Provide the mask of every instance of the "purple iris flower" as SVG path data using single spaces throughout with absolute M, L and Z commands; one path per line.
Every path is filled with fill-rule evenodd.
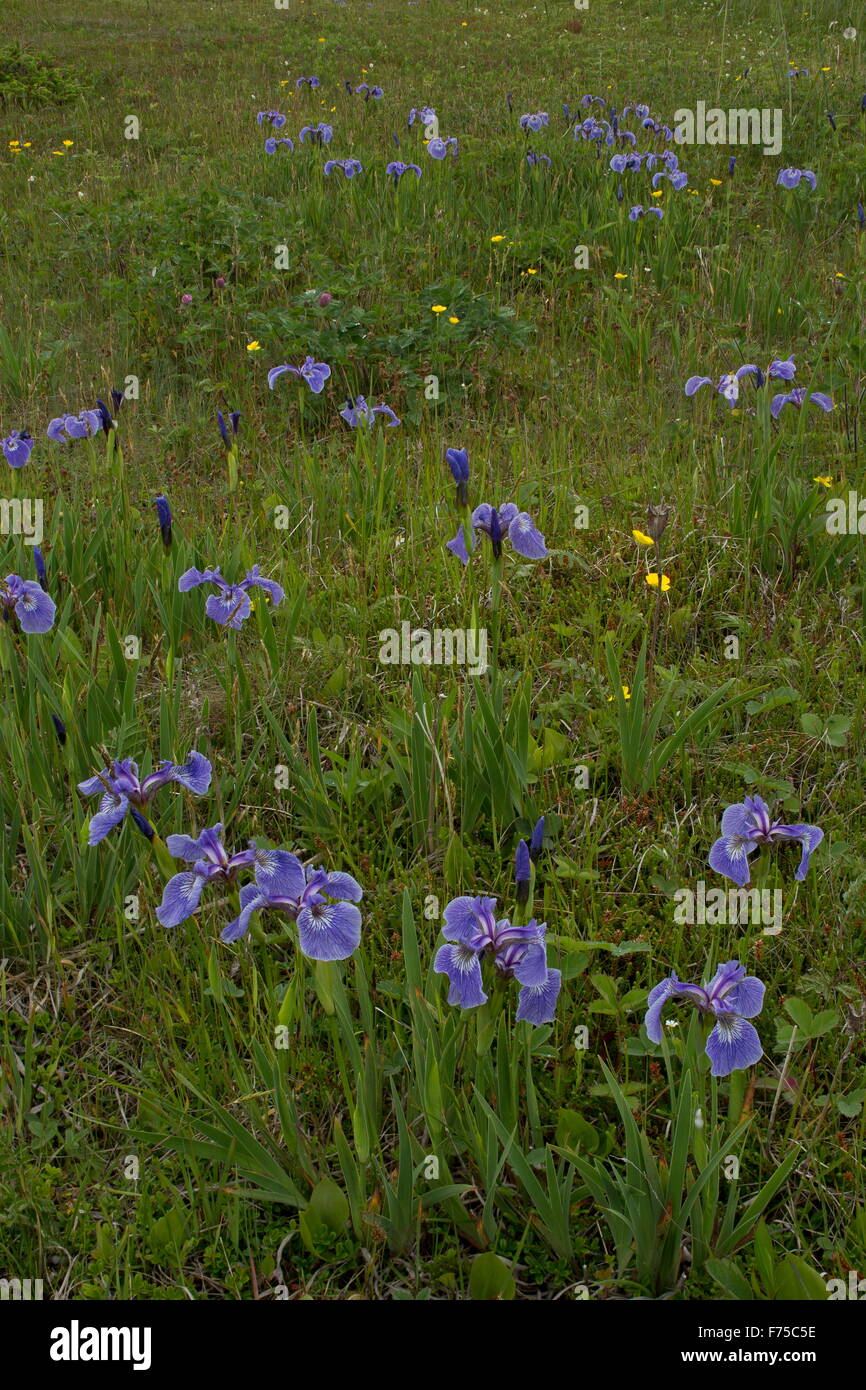
M 382 88 L 378 86 L 371 86 L 365 83 L 361 83 L 355 90 L 355 94 L 365 94 L 365 100 L 369 100 L 370 98 L 379 99 L 384 96 L 384 92 Z
M 252 588 L 262 588 L 276 607 L 283 599 L 284 591 L 280 585 L 261 576 L 258 565 L 254 565 L 243 580 L 236 584 L 230 584 L 221 576 L 219 568 L 200 571 L 193 566 L 181 576 L 178 582 L 178 589 L 184 593 L 202 584 L 211 583 L 217 586 L 220 593 L 209 595 L 205 607 L 206 614 L 218 624 L 239 630 L 252 611 L 252 605 L 247 591 Z
M 535 152 L 531 150 L 526 153 L 526 160 L 530 167 L 535 167 L 540 163 L 544 163 L 547 167 L 551 167 L 551 159 L 547 154 Z
M 362 164 L 357 159 L 351 158 L 339 160 L 330 160 L 325 163 L 324 168 L 325 175 L 329 176 L 332 170 L 336 168 L 341 170 L 346 178 L 351 178 L 358 174 L 363 172 Z
M 245 885 L 240 892 L 241 913 L 220 934 L 224 942 L 236 942 L 247 933 L 253 912 L 271 908 L 284 912 L 297 924 L 300 949 L 310 959 L 328 961 L 347 959 L 360 944 L 361 914 L 356 904 L 362 899 L 363 891 L 355 879 L 346 873 L 329 873 L 323 869 L 305 868 L 294 855 L 282 850 L 261 852 L 256 859 L 255 884 Z
M 834 410 L 834 401 L 824 392 L 807 392 L 806 388 L 801 387 L 793 389 L 787 393 L 781 393 L 774 396 L 771 403 L 771 414 L 775 419 L 786 404 L 792 404 L 801 407 L 807 400 L 813 402 L 826 412 Z
M 863 202 L 858 202 L 857 209 L 858 217 L 858 221 L 861 228 L 866 227 L 866 212 L 862 203 Z
M 225 418 L 222 413 L 218 411 L 216 417 L 221 437 L 227 450 L 229 450 L 234 447 L 234 439 L 238 434 L 241 412 L 235 411 L 229 413 L 229 421 L 231 428 L 231 436 Z
M 618 173 L 640 170 L 644 160 L 649 157 L 645 154 L 639 154 L 631 152 L 616 154 L 611 158 L 609 166 L 612 171 Z
M 450 149 L 455 156 L 458 150 L 458 142 L 456 137 L 452 137 L 444 138 L 436 137 L 429 140 L 427 144 L 427 151 L 430 156 L 438 160 L 444 160 Z
M 35 441 L 26 430 L 13 430 L 2 442 L 2 450 L 8 464 L 14 468 L 23 467 L 28 461 Z
M 464 449 L 447 448 L 445 456 L 456 485 L 456 494 L 457 506 L 465 508 L 468 504 L 468 491 L 469 467 L 468 452 Z
M 732 155 L 729 157 L 728 168 L 728 176 L 733 177 L 735 171 L 736 161 L 736 156 Z
M 47 583 L 47 572 L 44 557 L 40 546 L 33 546 L 33 553 L 34 567 L 36 572 L 37 580 L 41 587 L 45 590 Z
M 417 177 L 421 177 L 422 172 L 419 166 L 413 163 L 405 163 L 401 161 L 393 161 L 386 166 L 386 175 L 393 177 L 395 185 L 404 174 L 410 171 L 414 172 Z
M 745 364 L 735 371 L 723 374 L 716 385 L 711 377 L 694 375 L 685 382 L 685 394 L 691 397 L 704 385 L 716 386 L 716 390 L 725 398 L 731 408 L 735 407 L 739 398 L 739 381 L 747 375 L 755 375 L 757 388 L 762 387 L 769 378 L 791 381 L 796 373 L 796 367 L 792 356 L 787 359 L 773 359 L 764 373 L 756 364 Z
M 436 113 L 435 109 L 428 106 L 424 106 L 418 109 L 412 108 L 409 113 L 408 124 L 410 128 L 416 119 L 424 126 L 429 125 L 436 117 Z
M 117 429 L 117 422 L 113 417 L 112 412 L 101 398 L 96 399 L 96 410 L 102 430 L 108 436 L 112 431 Z M 123 392 L 112 388 L 111 393 L 113 411 L 118 413 L 125 397 Z
M 538 819 L 534 828 L 529 847 L 529 856 L 532 862 L 536 862 L 541 854 L 543 846 L 545 822 L 545 816 Z
M 811 855 L 824 838 L 823 829 L 807 824 L 787 824 L 781 821 L 771 821 L 767 803 L 759 796 L 745 798 L 743 803 L 729 805 L 723 813 L 721 826 L 722 836 L 713 843 L 708 862 L 711 867 L 740 886 L 748 884 L 750 876 L 748 858 L 756 849 L 775 847 L 781 842 L 799 842 L 802 850 L 800 863 L 794 875 L 795 880 L 805 880 Z
M 205 884 L 215 880 L 230 885 L 234 883 L 240 870 L 256 863 L 259 852 L 252 841 L 248 849 L 229 856 L 221 840 L 222 824 L 218 823 L 212 827 L 204 829 L 197 840 L 182 834 L 169 835 L 166 840 L 168 851 L 174 857 L 193 864 L 193 869 L 174 876 L 166 883 L 161 904 L 156 910 L 156 917 L 165 928 L 177 927 L 197 911 Z
M 274 110 L 268 111 L 261 111 L 256 115 L 257 122 L 260 126 L 267 119 L 272 129 L 280 129 L 284 127 L 287 121 L 286 115 Z
M 797 78 L 801 76 L 809 77 L 809 70 L 807 69 L 796 68 L 789 70 L 788 74 L 789 78 Z
M 548 125 L 548 112 L 525 113 L 519 119 L 519 125 L 525 132 L 530 130 L 536 133 L 540 131 L 542 127 Z
M 277 138 L 272 136 L 266 139 L 264 143 L 264 151 L 270 155 L 275 154 L 279 145 L 287 145 L 292 153 L 294 149 L 294 143 L 290 137 Z
M 688 175 L 683 171 L 676 169 L 669 169 L 665 170 L 660 170 L 653 174 L 651 180 L 653 189 L 657 189 L 659 180 L 667 178 L 675 190 L 679 191 L 687 185 L 688 181 Z
M 301 77 L 296 80 L 296 90 L 300 89 L 302 85 L 306 84 L 312 89 L 317 88 L 321 85 L 318 77 L 312 76 L 310 77 Z
M 68 415 L 57 417 L 50 421 L 47 430 L 48 437 L 58 442 L 68 442 L 68 440 L 94 436 L 99 433 L 102 426 L 102 419 L 98 409 L 80 411 L 78 416 Z
M 92 847 L 102 841 L 116 826 L 120 825 L 129 810 L 141 811 L 159 789 L 170 783 L 177 783 L 197 795 L 205 795 L 209 789 L 212 773 L 211 763 L 200 753 L 192 751 L 184 764 L 176 765 L 168 761 L 162 762 L 157 770 L 140 780 L 137 763 L 130 759 L 115 761 L 99 774 L 78 784 L 78 790 L 88 796 L 100 794 L 101 799 L 98 812 L 90 819 L 88 844 Z
M 301 367 L 285 364 L 271 368 L 268 373 L 268 388 L 273 389 L 276 381 L 282 374 L 291 373 L 306 381 L 313 393 L 318 394 L 323 390 L 326 380 L 331 376 L 331 369 L 327 364 L 315 361 L 312 356 L 308 355 Z
M 160 530 L 161 540 L 166 551 L 170 550 L 172 543 L 172 514 L 167 498 L 161 494 L 155 498 L 155 504 Z
M 516 1021 L 526 1020 L 537 1026 L 552 1021 L 561 984 L 561 972 L 547 967 L 545 938 L 546 926 L 533 920 L 525 926 L 513 926 L 506 918 L 497 922 L 494 914 L 495 898 L 462 896 L 451 901 L 445 908 L 445 926 L 442 933 L 447 943 L 438 949 L 433 966 L 435 973 L 445 974 L 449 980 L 448 1002 L 467 1010 L 482 1005 L 489 999 L 483 985 L 482 961 L 492 956 L 496 968 L 507 978 L 515 977 L 520 985 Z
M 662 1039 L 661 1016 L 665 1004 L 669 998 L 687 998 L 701 1010 L 702 1014 L 716 1021 L 706 1040 L 705 1050 L 712 1063 L 711 1076 L 722 1077 L 755 1064 L 764 1053 L 756 1029 L 748 1020 L 757 1016 L 763 1007 L 765 986 L 757 977 L 747 975 L 745 967 L 734 959 L 720 966 L 709 984 L 699 986 L 681 982 L 675 973 L 653 988 L 648 997 L 648 1007 L 644 1022 L 648 1037 L 658 1045 Z
M 27 580 L 13 573 L 0 580 L 0 608 L 4 620 L 8 622 L 14 612 L 24 634 L 43 634 L 53 627 L 56 609 L 55 603 L 37 581 Z
M 370 407 L 363 396 L 349 398 L 344 409 L 339 412 L 342 418 L 354 428 L 365 422 L 371 429 L 376 415 L 380 414 L 388 417 L 387 424 L 389 428 L 401 425 L 400 420 L 389 406 L 383 403 Z
M 491 539 L 495 556 L 501 553 L 502 541 L 506 532 L 513 547 L 518 554 L 530 559 L 542 559 L 548 554 L 543 536 L 534 525 L 528 513 L 519 511 L 514 503 L 506 503 L 497 510 L 488 504 L 482 504 L 473 511 L 471 519 L 473 530 L 481 530 Z
M 636 221 L 648 215 L 654 215 L 661 221 L 664 215 L 662 208 L 650 207 L 645 209 L 642 205 L 634 205 L 629 212 L 629 220 Z
M 810 170 L 803 170 L 790 167 L 780 170 L 776 182 L 789 190 L 799 186 L 800 182 L 804 179 L 809 183 L 812 190 L 816 187 L 817 179 L 815 174 Z
M 320 145 L 329 143 L 333 135 L 333 127 L 326 123 L 321 122 L 314 126 L 306 126 L 301 129 L 299 136 L 301 143 L 305 142 L 305 137 L 309 134 L 313 142 Z

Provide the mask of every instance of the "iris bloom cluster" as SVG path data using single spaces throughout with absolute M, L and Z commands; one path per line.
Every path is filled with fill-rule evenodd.
M 399 181 L 406 173 L 412 171 L 419 179 L 422 174 L 422 170 L 417 164 L 400 161 L 392 161 L 386 167 L 386 175 L 392 177 L 396 186 Z
M 287 373 L 293 374 L 305 381 L 313 393 L 318 394 L 323 390 L 326 380 L 331 376 L 331 368 L 327 364 L 315 361 L 309 354 L 299 368 L 289 364 L 284 364 L 271 368 L 268 373 L 268 385 L 271 390 L 280 376 Z
M 787 359 L 773 359 L 764 373 L 756 364 L 746 364 L 732 372 L 723 374 L 716 383 L 708 376 L 693 375 L 685 382 L 685 394 L 690 397 L 699 389 L 705 385 L 714 386 L 718 393 L 723 396 L 731 408 L 735 407 L 739 399 L 740 390 L 739 383 L 746 376 L 753 375 L 756 380 L 756 387 L 761 388 L 768 379 L 792 380 L 796 372 L 796 367 L 792 356 Z
M 447 942 L 438 950 L 434 962 L 434 972 L 448 976 L 449 983 L 448 1002 L 464 1009 L 475 1008 L 487 1002 L 483 970 L 484 961 L 492 960 L 495 970 L 505 979 L 515 978 L 520 986 L 516 1019 L 538 1025 L 552 1021 L 561 984 L 561 972 L 547 966 L 545 937 L 546 926 L 533 920 L 524 926 L 514 926 L 506 919 L 496 920 L 494 909 L 497 898 L 461 896 L 449 902 L 444 911 L 445 923 L 442 934 Z
M 346 406 L 340 412 L 341 417 L 354 429 L 364 422 L 371 429 L 377 414 L 388 417 L 386 422 L 389 427 L 399 426 L 401 421 L 389 406 L 383 403 L 370 407 L 363 396 L 347 399 Z
M 711 1074 L 716 1077 L 724 1077 L 755 1064 L 764 1053 L 756 1028 L 749 1021 L 760 1013 L 764 1001 L 765 985 L 756 977 L 746 975 L 746 968 L 734 959 L 720 966 L 711 981 L 704 985 L 689 984 L 679 980 L 674 972 L 649 993 L 645 1025 L 648 1037 L 658 1045 L 662 1040 L 661 1017 L 665 1004 L 672 998 L 689 999 L 714 1025 L 706 1039 L 705 1050 L 711 1061 Z
M 53 627 L 56 609 L 56 605 L 38 582 L 24 579 L 19 575 L 12 573 L 0 580 L 0 610 L 4 621 L 9 622 L 13 613 L 17 618 L 22 631 L 28 635 L 43 634 Z
M 743 802 L 727 806 L 723 814 L 721 825 L 722 834 L 711 847 L 708 863 L 712 868 L 742 887 L 749 883 L 750 875 L 749 857 L 757 850 L 774 849 L 788 841 L 801 846 L 801 859 L 794 876 L 797 881 L 805 880 L 811 855 L 824 838 L 824 831 L 816 826 L 804 823 L 789 824 L 779 820 L 771 820 L 768 806 L 761 796 L 745 797 Z
M 472 511 L 470 536 L 474 550 L 474 531 L 480 531 L 488 537 L 492 546 L 494 558 L 498 560 L 502 554 L 503 541 L 507 537 L 515 551 L 526 559 L 542 559 L 548 554 L 543 535 L 537 529 L 528 513 L 520 511 L 514 503 L 506 503 L 497 509 L 484 502 Z M 462 524 L 452 541 L 447 542 L 446 547 L 465 565 L 469 560 Z
M 253 610 L 248 590 L 261 587 L 275 607 L 284 599 L 284 591 L 278 583 L 267 579 L 260 574 L 258 565 L 254 565 L 243 580 L 235 584 L 228 583 L 221 575 L 218 567 L 201 571 L 194 567 L 187 570 L 178 580 L 178 589 L 183 593 L 208 582 L 217 587 L 218 593 L 209 596 L 205 606 L 206 615 L 220 625 L 239 630 Z
M 14 430 L 4 439 L 0 445 L 7 462 L 13 468 L 23 467 L 28 461 L 34 445 L 35 441 L 26 430 Z
M 324 175 L 329 176 L 334 169 L 339 169 L 347 179 L 363 172 L 362 164 L 356 159 L 350 158 L 339 160 L 330 160 L 325 163 L 324 168 Z
M 146 807 L 156 792 L 169 783 L 181 785 L 196 795 L 205 795 L 209 789 L 212 773 L 211 763 L 200 753 L 192 751 L 184 764 L 178 765 L 165 761 L 160 764 L 158 769 L 141 779 L 136 762 L 130 759 L 113 761 L 109 767 L 93 777 L 78 783 L 78 790 L 87 796 L 101 794 L 99 810 L 90 820 L 88 844 L 93 846 L 99 843 L 116 827 L 122 823 L 128 812 L 139 813 Z
M 254 913 L 266 910 L 276 910 L 289 916 L 297 925 L 300 949 L 309 959 L 327 961 L 347 959 L 359 945 L 361 932 L 361 913 L 356 905 L 364 894 L 354 877 L 344 873 L 330 873 L 322 869 L 305 868 L 293 854 L 280 850 L 257 853 L 255 857 L 255 882 L 240 889 L 241 913 L 220 933 L 223 942 L 234 942 L 246 936 Z

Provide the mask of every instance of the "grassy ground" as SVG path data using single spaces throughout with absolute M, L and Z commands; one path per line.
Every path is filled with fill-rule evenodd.
M 52 1296 L 88 1298 L 464 1298 L 478 1252 L 504 1256 L 520 1296 L 821 1297 L 825 1280 L 866 1268 L 864 1194 L 864 540 L 826 534 L 825 502 L 864 487 L 861 446 L 866 6 L 672 3 L 471 7 L 444 0 L 268 4 L 8 0 L 0 81 L 0 434 L 27 427 L 38 440 L 28 465 L 4 471 L 6 495 L 45 499 L 45 561 L 58 621 L 44 637 L 3 630 L 0 726 L 0 943 L 3 960 L 0 1276 L 43 1277 Z M 315 972 L 276 913 L 262 919 L 267 940 L 220 944 L 233 901 L 213 887 L 196 917 L 169 933 L 154 918 L 166 874 L 131 822 L 91 849 L 78 783 L 116 757 L 181 761 L 195 747 L 215 768 L 206 800 L 164 790 L 151 808 L 160 837 L 224 821 L 230 849 L 255 839 L 355 875 L 364 887 L 362 950 L 336 972 Z M 564 983 L 552 1025 L 513 1024 L 513 993 L 499 1022 L 454 1009 L 432 964 L 444 904 L 458 893 L 492 893 L 510 910 L 515 846 L 544 814 L 547 828 L 533 893 Z M 785 905 L 783 930 L 678 923 L 674 892 L 724 882 L 705 865 L 725 805 L 759 791 L 779 817 L 825 830 L 804 883 L 788 850 L 769 869 Z M 613 151 L 572 137 L 587 92 L 616 106 L 643 101 L 662 123 L 699 102 L 782 110 L 781 156 L 721 145 L 677 148 L 687 187 L 607 168 Z M 647 990 L 672 971 L 698 981 L 735 955 L 766 983 L 760 1063 L 716 1084 L 684 1003 L 666 1055 L 641 1029 Z M 501 597 L 487 541 L 466 572 L 445 548 L 458 523 L 445 448 L 469 450 L 471 503 L 517 501 L 547 537 L 548 559 L 525 561 L 506 547 Z M 500 641 L 490 673 L 382 664 L 383 629 L 471 627 L 473 614 Z M 287 595 L 228 635 L 176 581 L 191 564 L 237 578 L 255 562 Z M 684 381 L 795 355 L 798 384 L 830 394 L 836 408 L 768 411 L 769 389 L 745 379 L 736 411 L 708 388 L 686 399 Z M 103 438 L 61 446 L 44 437 L 49 420 L 122 388 L 122 468 L 105 462 Z M 612 1231 L 593 1182 L 618 1171 L 645 1174 L 641 1213 Z M 644 580 L 657 561 L 631 537 L 659 503 L 672 509 L 659 547 L 670 590 L 656 595 Z M 720 691 L 666 759 L 633 748 L 635 731 L 660 699 L 655 748 Z M 337 412 L 359 393 L 396 411 L 401 427 L 351 430 Z M 310 355 L 332 367 L 320 396 L 286 374 L 268 391 L 267 368 Z M 407 112 L 429 103 L 460 154 L 435 162 Z M 238 488 L 230 493 L 216 411 L 241 411 Z M 296 149 L 267 156 L 257 111 L 282 110 Z M 5 569 L 33 577 L 32 548 L 4 534 Z M 152 499 L 170 499 L 175 542 L 163 551 Z M 365 169 L 355 180 L 323 175 L 324 159 L 354 157 Z M 817 189 L 776 186 L 785 166 L 814 170 Z M 495 1296 L 497 1271 L 480 1262 L 472 1296 Z M 322 120 L 335 132 L 325 152 L 297 134 Z M 677 1163 L 701 1198 L 680 1218 Z M 395 189 L 384 169 L 393 158 L 419 164 Z M 517 118 L 543 109 L 550 125 L 526 137 Z M 628 220 L 634 203 L 661 207 L 664 219 Z M 377 82 L 381 100 L 346 91 Z

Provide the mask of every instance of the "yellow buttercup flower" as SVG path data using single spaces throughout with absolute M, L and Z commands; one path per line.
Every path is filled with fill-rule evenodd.
M 628 278 L 627 273 L 618 272 L 614 272 L 614 278 L 619 280 L 623 280 Z
M 647 535 L 638 529 L 633 529 L 632 532 L 633 537 L 638 544 L 642 546 L 652 546 L 654 543 L 653 538 Z
M 529 275 L 534 275 L 539 273 L 538 268 L 527 268 L 525 273 Z
M 659 586 L 659 576 L 656 572 L 646 574 L 646 581 L 649 586 L 657 589 Z M 661 592 L 667 592 L 671 586 L 671 581 L 668 575 L 662 573 L 661 578 Z
M 21 143 L 17 140 L 10 140 L 8 143 L 10 148 L 18 147 Z
M 458 324 L 460 321 L 459 317 L 451 315 L 453 316 L 449 316 L 449 322 L 452 324 Z
M 497 234 L 490 237 L 491 243 L 497 243 L 503 241 L 505 238 L 503 234 Z
M 630 688 L 624 685 L 620 688 L 622 688 L 622 692 L 623 696 L 626 701 L 630 700 L 631 696 Z M 615 697 L 612 695 L 608 697 L 608 702 L 612 702 Z
M 69 139 L 65 139 L 62 143 L 66 148 L 74 146 L 74 141 Z
M 430 310 L 436 314 L 439 314 L 447 311 L 447 306 L 443 305 L 432 305 Z
M 715 186 L 722 186 L 722 180 L 711 178 L 710 183 Z
M 256 339 L 247 344 L 246 349 L 249 352 L 253 352 L 261 350 L 261 345 Z
M 663 196 L 664 191 L 662 188 L 657 190 L 651 190 L 651 197 L 659 198 Z
M 813 477 L 813 481 L 828 488 L 832 485 L 832 477 L 828 475 L 824 476 L 819 476 Z

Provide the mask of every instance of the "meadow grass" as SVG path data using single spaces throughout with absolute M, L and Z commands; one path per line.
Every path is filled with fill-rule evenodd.
M 698 3 L 464 6 L 452 0 L 269 4 L 7 0 L 0 72 L 0 434 L 27 427 L 38 441 L 24 470 L 4 469 L 7 496 L 44 498 L 44 558 L 58 619 L 44 637 L 0 630 L 0 950 L 3 960 L 0 1274 L 45 1278 L 53 1297 L 154 1299 L 543 1297 L 823 1298 L 826 1279 L 866 1269 L 864 1182 L 864 539 L 826 533 L 825 501 L 864 487 L 860 427 L 863 380 L 864 4 Z M 91 849 L 79 783 L 116 757 L 181 762 L 194 747 L 214 763 L 208 799 L 164 791 L 152 811 L 160 837 L 223 822 L 230 849 L 254 839 L 353 874 L 364 887 L 362 950 L 339 969 L 317 969 L 298 952 L 284 918 L 262 917 L 265 940 L 218 941 L 237 904 L 214 888 L 195 917 L 168 933 L 154 917 L 167 875 L 131 822 Z M 453 1008 L 431 967 L 448 898 L 489 892 L 509 911 L 515 846 L 545 816 L 533 905 L 564 981 L 554 1022 L 537 1028 Z M 781 817 L 825 830 L 804 883 L 774 863 L 766 884 L 784 892 L 784 930 L 679 924 L 675 890 L 720 879 L 705 864 L 724 807 L 759 791 Z M 698 103 L 782 110 L 781 157 L 753 147 L 682 146 L 686 188 L 608 169 L 613 150 L 573 138 L 583 94 L 647 105 L 661 122 Z M 664 1051 L 640 1027 L 648 989 L 672 971 L 696 981 L 735 955 L 766 983 L 758 1066 L 716 1083 L 684 1004 Z M 546 536 L 548 559 L 528 561 L 506 548 L 501 594 L 486 540 L 466 571 L 444 547 L 458 525 L 445 448 L 469 451 L 472 503 L 516 501 Z M 382 631 L 413 627 L 500 630 L 490 672 L 382 664 Z M 193 564 L 238 579 L 255 562 L 286 591 L 278 608 L 261 599 L 239 633 L 217 627 L 176 580 Z M 685 379 L 795 355 L 798 384 L 831 395 L 836 408 L 767 409 L 772 391 L 746 379 L 735 411 L 708 387 L 687 399 Z M 59 445 L 44 437 L 49 420 L 126 387 L 113 469 L 100 438 Z M 659 559 L 632 539 L 658 504 L 671 508 L 659 555 L 671 588 L 656 594 L 644 581 Z M 338 409 L 357 395 L 392 406 L 401 426 L 349 429 Z M 310 355 L 332 368 L 321 396 L 287 374 L 268 390 L 267 368 Z M 435 162 L 407 113 L 428 103 L 460 153 Z M 215 412 L 240 411 L 239 485 L 231 492 Z M 257 111 L 282 110 L 296 149 L 267 155 Z M 33 578 L 32 547 L 4 534 L 5 570 Z M 174 517 L 172 549 L 161 546 L 153 499 L 165 493 Z M 817 189 L 777 187 L 783 166 L 815 170 Z M 634 1179 L 626 1217 L 608 1219 L 621 1174 Z M 324 160 L 352 157 L 364 174 L 323 176 Z M 326 150 L 297 135 L 322 120 L 334 127 Z M 384 173 L 393 158 L 420 164 L 396 186 Z M 527 137 L 518 116 L 544 110 L 550 124 Z M 50 80 L 20 55 L 45 53 L 58 70 Z M 632 204 L 659 205 L 665 218 L 629 221 Z M 381 100 L 348 93 L 345 84 L 380 83 Z

